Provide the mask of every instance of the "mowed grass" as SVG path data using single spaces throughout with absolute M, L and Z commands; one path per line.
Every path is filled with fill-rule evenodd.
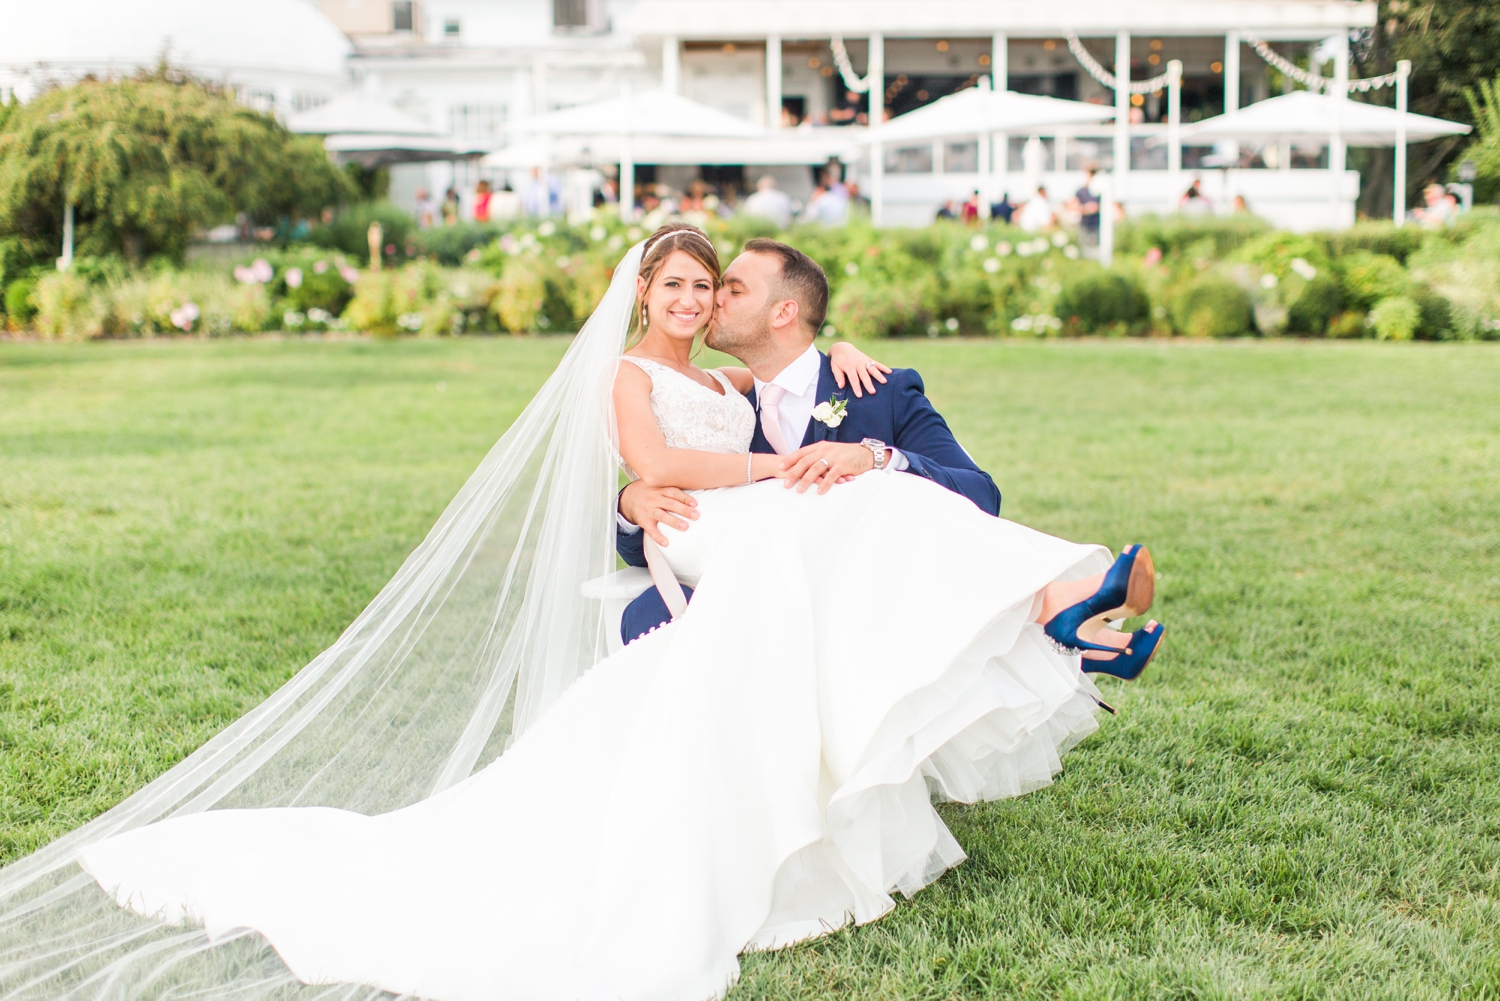
M 917 368 L 962 441 L 1002 487 L 1006 517 L 1079 541 L 1150 543 L 1162 575 L 1155 614 L 1172 629 L 1163 652 L 1141 682 L 1101 686 L 1121 711 L 1071 754 L 1054 786 L 1010 802 L 941 808 L 971 859 L 878 923 L 780 953 L 747 957 L 736 998 L 1497 998 L 1500 984 L 1500 350 L 1486 346 L 1260 343 L 920 343 L 876 344 L 878 357 Z M 329 642 L 383 584 L 563 352 L 562 340 L 464 340 L 447 342 L 268 342 L 0 346 L 0 857 L 10 862 L 119 801 L 263 698 Z M 900 626 L 898 610 L 870 610 Z

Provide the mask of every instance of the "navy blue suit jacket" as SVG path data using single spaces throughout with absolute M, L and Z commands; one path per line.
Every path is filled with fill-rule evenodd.
M 990 476 L 978 467 L 956 440 L 948 426 L 925 395 L 922 379 L 914 369 L 896 369 L 887 376 L 887 383 L 878 387 L 878 392 L 857 397 L 847 388 L 838 390 L 827 355 L 822 355 L 816 400 L 843 399 L 848 402 L 845 417 L 836 429 L 811 419 L 801 445 L 830 440 L 855 443 L 874 437 L 899 450 L 909 462 L 906 474 L 922 476 L 970 499 L 979 509 L 998 517 L 1002 496 Z M 660 597 L 653 586 L 628 607 L 622 622 L 622 633 L 627 641 L 670 618 Z M 617 531 L 617 551 L 628 565 L 644 568 L 643 532 L 626 533 Z M 759 453 L 775 453 L 760 428 L 757 394 L 752 390 L 748 397 L 758 416 L 750 450 Z

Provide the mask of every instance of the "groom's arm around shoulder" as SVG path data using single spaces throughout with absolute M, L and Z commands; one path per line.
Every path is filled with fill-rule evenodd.
M 908 462 L 907 472 L 924 477 L 967 497 L 983 511 L 998 516 L 1001 504 L 1001 494 L 991 477 L 980 468 L 956 440 L 946 422 L 926 396 L 922 378 L 914 369 L 896 369 L 888 377 L 888 384 L 879 388 L 878 396 L 890 395 L 896 437 L 889 444 L 899 450 Z

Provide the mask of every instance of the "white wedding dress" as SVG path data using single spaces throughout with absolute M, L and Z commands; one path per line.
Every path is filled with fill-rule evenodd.
M 357 983 L 442 1001 L 699 1001 L 720 996 L 734 983 L 743 950 L 779 947 L 887 913 L 895 891 L 911 895 L 965 857 L 931 804 L 934 799 L 977 801 L 1017 795 L 1050 783 L 1063 752 L 1095 728 L 1093 689 L 1076 658 L 1055 653 L 1033 621 L 1039 591 L 1049 582 L 1101 572 L 1111 562 L 1105 549 L 1062 541 L 979 511 L 971 502 L 913 474 L 869 473 L 822 496 L 785 490 L 778 482 L 698 492 L 701 518 L 664 550 L 676 574 L 698 586 L 686 615 L 596 664 L 493 764 L 429 799 L 378 817 L 325 808 L 215 809 L 146 826 L 84 848 L 80 864 L 121 904 L 145 915 L 203 924 L 212 939 L 246 927 L 264 936 L 299 979 L 312 984 Z M 756 419 L 746 400 L 727 386 L 722 395 L 649 363 L 656 419 L 673 447 L 745 452 Z

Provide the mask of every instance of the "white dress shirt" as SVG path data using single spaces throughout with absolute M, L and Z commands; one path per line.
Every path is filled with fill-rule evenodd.
M 777 405 L 778 417 L 785 441 L 795 450 L 801 446 L 814 409 L 818 402 L 816 398 L 822 358 L 816 347 L 810 344 L 806 350 L 768 382 L 786 391 Z M 758 400 L 762 399 L 767 382 L 757 378 L 753 381 Z

